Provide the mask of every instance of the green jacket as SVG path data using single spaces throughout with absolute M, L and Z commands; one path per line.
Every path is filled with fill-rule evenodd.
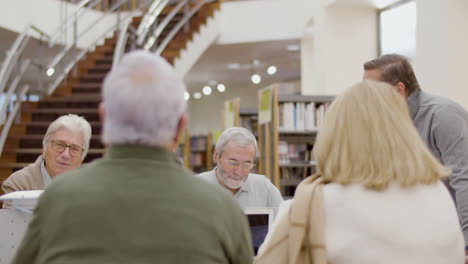
M 246 218 L 234 199 L 224 191 L 194 177 L 192 173 L 180 166 L 174 153 L 161 149 L 128 145 L 111 147 L 105 157 L 59 177 L 48 186 L 40 199 L 32 220 L 18 251 L 13 263 L 19 264 L 89 263 L 198 263 L 202 264 L 217 263 L 251 263 L 253 259 L 250 235 Z

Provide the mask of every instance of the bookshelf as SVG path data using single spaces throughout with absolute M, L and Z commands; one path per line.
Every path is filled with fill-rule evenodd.
M 212 170 L 213 141 L 213 137 L 211 133 L 206 134 L 208 135 L 201 135 L 191 136 L 189 140 L 190 149 L 189 154 L 189 167 L 194 173 L 199 173 L 207 171 Z
M 184 130 L 183 134 L 180 139 L 179 142 L 176 152 L 180 159 L 182 163 L 185 167 L 190 169 L 190 136 L 188 131 Z
M 330 103 L 334 97 L 328 96 L 279 95 L 278 90 L 281 84 L 274 84 L 259 91 L 259 148 L 261 153 L 259 161 L 259 172 L 269 177 L 272 181 L 280 190 L 283 196 L 293 196 L 297 185 L 300 181 L 314 172 L 316 164 L 313 158 L 312 151 L 316 136 L 322 123 L 325 112 Z M 263 120 L 268 115 L 267 122 Z M 266 105 L 270 104 L 268 111 Z
M 239 113 L 239 125 L 237 126 L 243 127 L 247 129 L 252 132 L 252 133 L 258 140 L 258 109 L 256 108 L 242 108 L 241 106 Z

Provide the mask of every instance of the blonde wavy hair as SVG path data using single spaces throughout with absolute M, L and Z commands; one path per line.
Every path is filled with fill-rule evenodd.
M 406 101 L 391 86 L 385 83 L 372 81 L 363 81 L 352 86 L 336 98 L 327 111 L 324 123 L 321 128 L 314 147 L 314 155 L 317 162 L 317 171 L 323 178 L 325 182 L 333 182 L 345 185 L 353 183 L 361 184 L 369 189 L 385 190 L 391 182 L 403 187 L 408 187 L 420 184 L 431 184 L 449 175 L 450 170 L 439 163 L 433 156 L 420 137 L 410 117 Z

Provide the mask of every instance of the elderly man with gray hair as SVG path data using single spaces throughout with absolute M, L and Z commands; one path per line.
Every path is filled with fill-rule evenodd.
M 241 208 L 266 207 L 278 207 L 284 201 L 279 190 L 274 186 L 268 178 L 263 175 L 255 174 L 250 172 L 255 165 L 255 160 L 257 149 L 257 143 L 255 138 L 249 130 L 241 127 L 232 127 L 225 130 L 219 138 L 215 146 L 213 159 L 217 166 L 214 170 L 196 175 L 200 178 L 210 183 L 224 188 L 230 191 L 238 202 Z
M 81 117 L 74 114 L 68 114 L 59 117 L 50 124 L 43 139 L 43 148 L 42 153 L 35 162 L 9 176 L 2 184 L 2 188 L 5 193 L 27 190 L 43 190 L 57 175 L 79 168 L 87 154 L 89 148 L 91 135 L 91 127 L 88 121 Z M 4 202 L 3 207 L 10 207 L 9 202 Z
M 30 226 L 25 235 L 13 263 L 70 263 L 201 263 L 231 263 L 236 264 L 253 263 L 253 254 L 247 220 L 233 198 L 224 192 L 193 176 L 191 172 L 178 164 L 178 157 L 174 151 L 186 123 L 185 85 L 175 71 L 163 58 L 146 51 L 134 51 L 125 55 L 119 63 L 107 76 L 103 84 L 102 101 L 99 109 L 103 123 L 103 142 L 108 145 L 106 156 L 77 170 L 61 176 L 50 185 L 41 196 Z

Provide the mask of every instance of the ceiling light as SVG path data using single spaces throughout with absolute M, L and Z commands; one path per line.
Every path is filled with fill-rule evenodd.
M 204 95 L 210 95 L 212 91 L 212 90 L 210 86 L 206 86 L 202 88 L 204 89 L 202 90 Z
M 251 81 L 255 84 L 259 84 L 261 81 L 261 76 L 257 74 L 253 74 L 251 77 Z
M 220 83 L 217 85 L 217 90 L 222 93 L 223 92 L 227 89 L 226 88 L 224 84 Z
M 267 72 L 269 75 L 272 75 L 276 73 L 277 71 L 277 70 L 276 66 L 272 65 L 268 67 Z
M 197 92 L 193 94 L 194 99 L 200 99 L 202 96 L 202 94 L 198 92 Z
M 288 52 L 289 51 L 299 51 L 300 49 L 299 45 L 293 44 L 289 45 L 287 47 Z
M 240 69 L 240 63 L 231 63 L 227 65 L 227 68 L 230 69 Z
M 55 71 L 54 68 L 49 68 L 46 72 L 47 76 L 49 77 L 53 75 Z
M 190 95 L 187 91 L 186 93 L 185 91 L 184 96 L 185 101 L 186 101 L 190 99 Z

